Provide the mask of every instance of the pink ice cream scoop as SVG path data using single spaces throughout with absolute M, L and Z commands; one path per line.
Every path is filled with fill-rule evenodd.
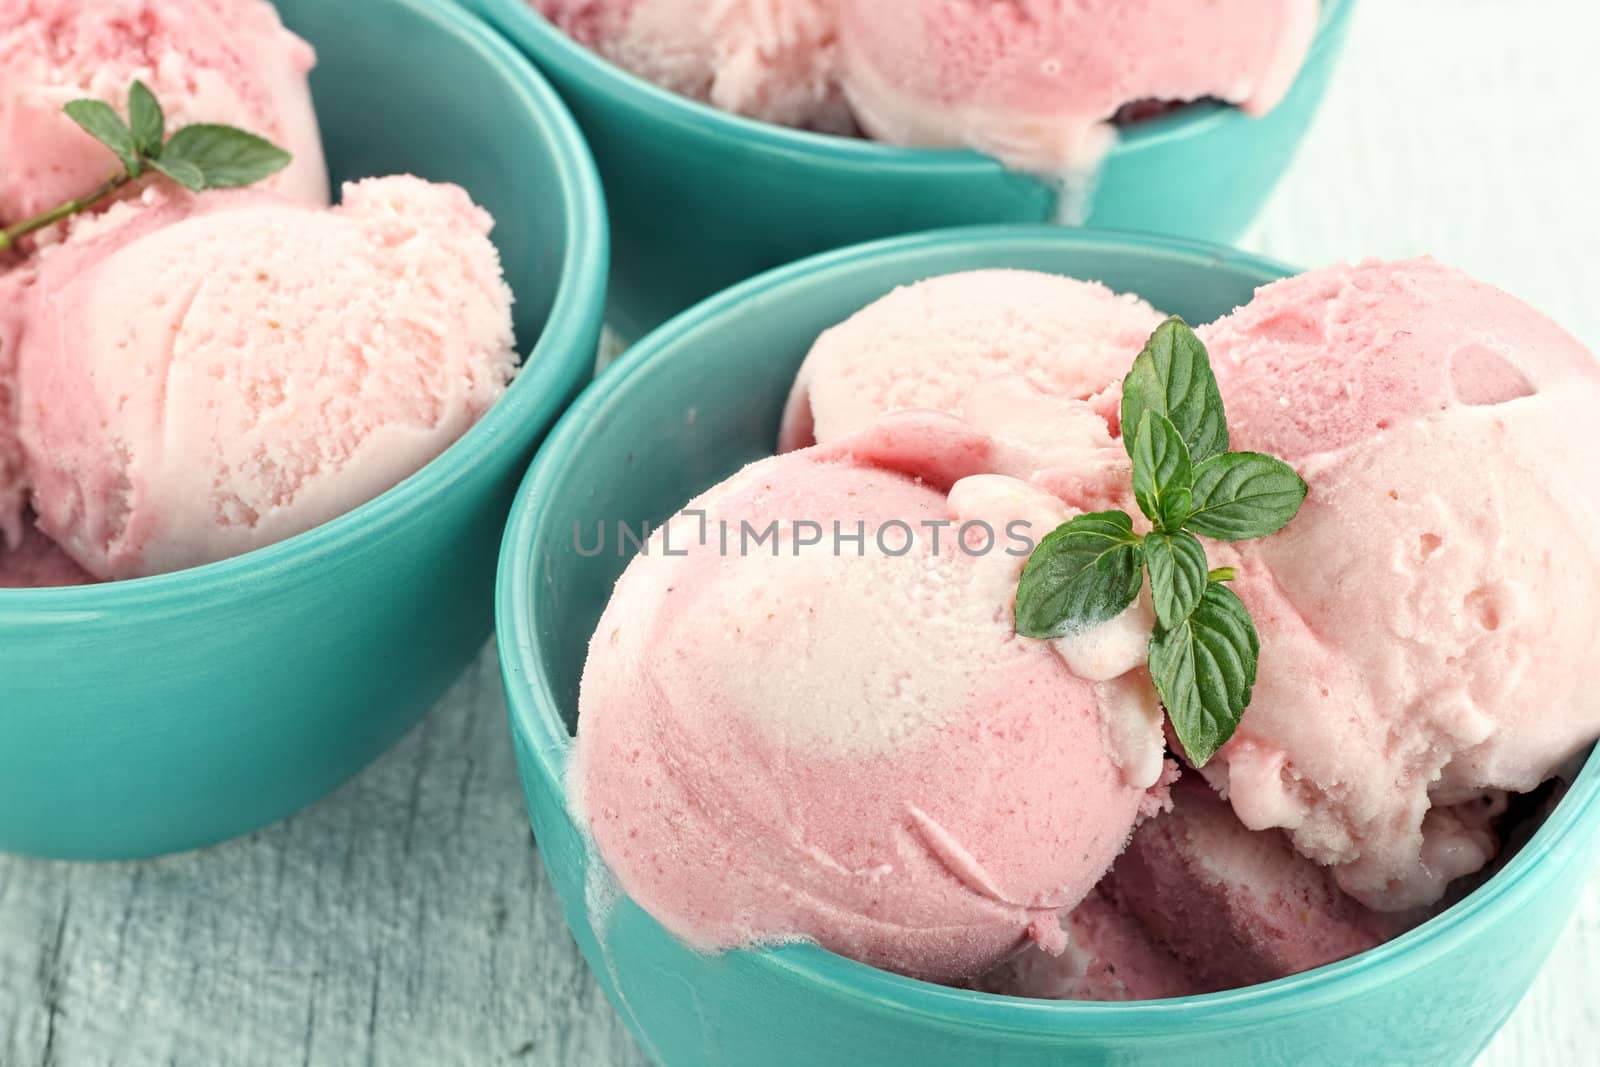
M 1138 297 L 1117 294 L 1098 283 L 1031 271 L 989 270 L 939 276 L 893 291 L 820 336 L 798 374 L 785 413 L 780 442 L 783 449 L 833 441 L 868 427 L 882 414 L 924 408 L 968 417 L 989 406 L 973 393 L 1000 376 L 1017 376 L 1046 396 L 1092 402 L 1103 434 L 1108 420 L 1114 430 L 1121 380 L 1163 316 Z M 1016 421 L 1016 397 L 1006 403 L 996 422 Z
M 855 128 L 836 78 L 836 35 L 835 0 L 573 0 L 530 0 L 531 5 L 570 35 L 620 67 L 663 88 L 734 113 L 769 122 L 833 133 L 851 133 Z
M 1105 883 L 1105 892 L 1122 913 L 1135 919 L 1166 951 L 1182 961 L 1198 992 L 1237 988 L 1299 973 L 1374 948 L 1427 916 L 1423 913 L 1388 915 L 1367 909 L 1339 889 L 1328 870 L 1298 855 L 1281 831 L 1249 831 L 1200 777 L 1190 775 L 1172 787 L 1173 809 L 1140 827 Z
M 341 206 L 317 211 L 250 190 L 191 197 L 155 189 L 75 228 L 68 240 L 42 255 L 16 355 L 20 437 L 39 527 L 89 572 L 104 580 L 152 575 L 231 557 L 311 528 L 374 497 L 422 467 L 468 429 L 504 391 L 515 369 L 509 293 L 489 234 L 492 220 L 458 187 L 395 176 L 346 185 Z
M 974 982 L 974 987 L 984 992 L 1037 999 L 1112 1002 L 1165 999 L 1204 993 L 1183 961 L 1166 949 L 1140 922 L 1126 914 L 1098 887 L 1061 919 L 1067 941 L 1066 949 L 1056 957 L 1030 947 Z
M 1305 506 L 1285 531 L 1230 555 L 1219 546 L 1212 561 L 1239 565 L 1238 591 L 1255 618 L 1262 642 L 1260 674 L 1239 731 L 1205 770 L 1248 827 L 1284 827 L 1301 853 L 1332 867 L 1342 888 L 1374 908 L 1399 909 L 1438 901 L 1448 881 L 1481 868 L 1496 846 L 1475 814 L 1500 790 L 1530 791 L 1600 735 L 1600 701 L 1580 668 L 1600 656 L 1600 473 L 1584 444 L 1600 397 L 1600 369 L 1583 346 L 1539 313 L 1509 295 L 1429 260 L 1330 268 L 1266 286 L 1249 305 L 1201 331 L 1215 363 L 1236 447 L 1268 451 L 1293 463 L 1311 487 Z
M 1283 97 L 1309 50 L 1319 14 L 1315 0 L 1027 0 L 839 0 L 840 79 L 859 123 L 871 137 L 898 144 L 933 147 L 969 147 L 991 154 L 1020 169 L 1057 173 L 1092 170 L 1116 138 L 1113 119 L 1124 105 L 1145 100 L 1176 101 L 1217 98 L 1261 115 Z
M 19 267 L 7 268 L 7 264 L 0 258 L 0 551 L 20 544 L 23 534 L 23 512 L 26 500 L 26 489 L 22 475 L 23 459 L 21 445 L 17 435 L 18 411 L 15 392 L 16 352 L 22 330 L 24 295 L 33 276 Z
M 1188 775 L 1172 788 L 1172 809 L 1141 825 L 1101 886 L 1064 920 L 1070 946 L 1059 958 L 1028 951 L 984 979 L 980 985 L 994 992 L 1054 999 L 1110 1000 L 1157 999 L 1237 988 L 1299 973 L 1378 946 L 1427 916 L 1423 913 L 1389 915 L 1368 910 L 1338 889 L 1329 871 L 1298 855 L 1281 831 L 1249 831 L 1198 776 Z
M 1109 866 L 1151 798 L 1144 785 L 1130 783 L 1109 718 L 1119 710 L 1116 694 L 1074 675 L 1054 648 L 1012 634 L 1011 603 L 1025 552 L 1008 555 L 1004 521 L 1031 507 L 1062 508 L 1028 486 L 992 476 L 947 481 L 983 457 L 920 456 L 904 437 L 892 458 L 879 440 L 797 452 L 756 463 L 697 499 L 664 527 L 624 573 L 594 634 L 581 686 L 578 736 L 569 782 L 577 814 L 621 889 L 688 945 L 711 950 L 803 939 L 873 965 L 937 982 L 972 978 L 1032 941 L 1060 951 L 1059 911 L 1078 903 Z M 982 553 L 983 533 L 964 523 L 988 520 L 1000 543 Z
M 25 589 L 82 585 L 92 583 L 95 579 L 81 568 L 56 545 L 31 525 L 22 529 L 17 542 L 11 546 L 0 540 L 0 589 L 21 588 Z
M 62 112 L 63 104 L 86 97 L 107 101 L 126 116 L 126 94 L 133 79 L 143 79 L 164 107 L 169 134 L 183 125 L 199 122 L 233 125 L 265 137 L 294 155 L 292 165 L 262 185 L 308 207 L 328 204 L 328 190 L 321 144 L 306 78 L 315 60 L 311 47 L 283 27 L 273 6 L 263 0 L 0 0 L 0 185 L 0 222 L 15 222 L 92 191 L 119 169 L 117 159 Z

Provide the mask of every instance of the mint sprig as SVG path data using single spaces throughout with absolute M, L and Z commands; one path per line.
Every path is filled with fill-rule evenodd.
M 292 155 L 263 138 L 228 125 L 188 124 L 166 140 L 164 110 L 148 87 L 136 79 L 129 88 L 129 118 L 125 121 L 107 102 L 91 99 L 72 100 L 63 107 L 66 115 L 115 154 L 123 169 L 87 196 L 72 199 L 37 216 L 0 229 L 0 253 L 13 248 L 21 238 L 90 208 L 155 170 L 192 192 L 251 185 L 279 172 L 292 161 Z
M 1098 512 L 1071 519 L 1043 539 L 1029 558 L 1018 585 L 1014 627 L 1021 636 L 1051 639 L 1074 634 L 1118 615 L 1136 600 L 1147 572 L 1157 621 L 1147 654 L 1151 676 L 1186 756 L 1203 766 L 1233 734 L 1250 700 L 1258 668 L 1259 638 L 1244 603 L 1224 584 L 1236 577 L 1232 568 L 1209 569 L 1205 549 L 1196 535 L 1232 542 L 1276 534 L 1296 515 L 1307 493 L 1306 483 L 1284 462 L 1259 453 L 1231 452 L 1225 410 L 1204 344 L 1181 318 L 1172 317 L 1157 328 L 1124 381 L 1121 413 L 1124 445 L 1132 461 L 1134 498 L 1153 529 L 1139 536 L 1125 511 Z

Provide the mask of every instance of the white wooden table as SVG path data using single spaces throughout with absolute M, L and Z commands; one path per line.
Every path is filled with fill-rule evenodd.
M 598 991 L 567 933 L 529 834 L 517 787 L 493 653 L 487 651 L 423 725 L 377 765 L 321 805 L 248 839 L 197 853 L 137 865 L 75 866 L 0 857 L 0 1066 L 115 1065 L 440 1064 L 634 1065 L 643 1059 Z M 1299 161 L 1249 244 L 1306 266 L 1366 255 L 1434 254 L 1531 300 L 1600 352 L 1600 119 L 1595 118 L 1600 82 L 1591 58 L 1600 27 L 1590 0 L 1365 0 L 1341 77 Z M 1600 1005 L 1591 992 L 1600 961 L 1600 880 L 1595 880 L 1545 974 L 1482 1060 L 1482 1067 L 1591 1063 L 1600 1059 Z

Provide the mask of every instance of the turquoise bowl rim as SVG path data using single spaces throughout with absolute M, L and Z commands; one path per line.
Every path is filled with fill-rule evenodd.
M 696 128 L 736 140 L 756 143 L 770 150 L 892 169 L 936 167 L 955 172 L 985 173 L 1004 168 L 993 158 L 971 151 L 904 148 L 861 138 L 845 137 L 792 128 L 732 114 L 660 87 L 618 67 L 567 36 L 529 6 L 529 0 L 463 0 L 514 36 L 538 47 L 537 62 L 548 62 L 592 85 L 606 85 L 610 95 L 631 98 L 630 103 L 650 118 L 669 126 Z M 1236 107 L 1215 103 L 1194 103 L 1123 130 L 1112 157 L 1154 149 L 1171 140 L 1202 136 L 1226 125 L 1254 121 Z M 1310 55 L 1319 55 L 1338 40 L 1356 5 L 1356 0 L 1324 0 Z
M 118 610 L 184 608 L 210 593 L 237 584 L 273 581 L 313 559 L 331 556 L 385 528 L 395 526 L 448 493 L 518 425 L 549 423 L 561 401 L 591 369 L 594 353 L 579 350 L 581 339 L 592 334 L 601 320 L 609 260 L 609 229 L 598 173 L 585 140 L 560 97 L 510 44 L 456 4 L 426 0 L 393 0 L 419 14 L 500 71 L 522 100 L 528 121 L 546 137 L 562 188 L 561 204 L 571 236 L 559 267 L 560 279 L 543 328 L 509 389 L 469 431 L 423 468 L 371 500 L 338 517 L 282 541 L 221 561 L 158 576 L 82 586 L 34 589 L 0 589 L 0 623 L 31 619 L 57 621 Z
M 1121 1028 L 1129 1034 L 1178 1026 L 1199 1030 L 1228 1028 L 1336 1001 L 1387 978 L 1385 973 L 1435 958 L 1483 924 L 1508 920 L 1536 889 L 1529 881 L 1538 866 L 1588 822 L 1600 817 L 1600 752 L 1592 753 L 1564 798 L 1517 855 L 1483 885 L 1439 915 L 1390 942 L 1356 956 L 1297 975 L 1236 990 L 1166 1000 L 1105 1003 L 1034 1000 L 942 987 L 876 969 L 810 945 L 740 951 L 742 955 L 795 980 L 874 1000 L 909 1014 L 947 1020 L 954 1015 L 975 1026 L 1067 1036 L 1088 1023 Z M 496 601 L 497 638 L 511 722 L 555 796 L 566 798 L 565 767 L 572 741 L 563 724 L 558 700 L 535 652 L 532 548 L 541 526 L 538 504 L 581 445 L 587 426 L 612 407 L 630 379 L 653 370 L 681 339 L 747 302 L 780 300 L 789 283 L 867 260 L 915 255 L 960 244 L 1053 243 L 1140 249 L 1188 258 L 1198 265 L 1230 263 L 1272 274 L 1295 274 L 1298 270 L 1268 258 L 1200 242 L 1132 232 L 1071 229 L 1047 225 L 973 227 L 891 238 L 822 254 L 757 276 L 687 310 L 646 336 L 585 390 L 552 431 L 517 495 L 502 546 Z

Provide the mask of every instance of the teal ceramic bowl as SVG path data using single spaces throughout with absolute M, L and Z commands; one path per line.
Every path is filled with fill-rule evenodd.
M 460 0 L 487 17 L 536 62 L 567 100 L 594 150 L 607 192 L 616 251 L 608 320 L 625 338 L 633 339 L 695 302 L 755 274 L 814 253 L 886 236 L 966 224 L 1050 221 L 1057 217 L 1057 191 L 974 153 L 912 150 L 798 131 L 732 116 L 665 91 L 623 72 L 567 38 L 521 0 Z M 1242 234 L 1287 166 L 1329 83 L 1355 0 L 1326 0 L 1321 32 L 1297 83 L 1280 107 L 1259 121 L 1220 105 L 1197 105 L 1128 130 L 1106 162 L 1087 222 L 1094 227 L 1134 229 L 1227 243 Z
M 1200 322 L 1248 301 L 1255 287 L 1289 272 L 1278 264 L 1223 249 L 1151 237 L 1023 227 L 976 229 L 902 238 L 825 255 L 750 281 L 685 313 L 643 340 L 586 393 L 551 434 L 521 491 L 503 547 L 497 606 L 499 646 L 523 785 L 542 855 L 575 937 L 610 999 L 651 1057 L 662 1064 L 785 1067 L 838 1063 L 909 1065 L 1173 1064 L 1201 1067 L 1347 1064 L 1465 1065 L 1484 1046 L 1529 986 L 1575 903 L 1587 874 L 1599 816 L 1600 764 L 1592 758 L 1564 801 L 1505 869 L 1445 914 L 1376 950 L 1306 974 L 1232 992 L 1161 1002 L 1104 1005 L 1021 1000 L 943 988 L 890 975 L 805 945 L 708 957 L 686 949 L 626 897 L 596 921 L 586 902 L 586 880 L 595 862 L 569 812 L 563 787 L 586 643 L 624 562 L 609 551 L 586 559 L 575 550 L 574 530 L 598 519 L 657 522 L 741 465 L 770 453 L 791 379 L 816 334 L 899 284 L 944 272 L 1005 265 L 1097 278 Z
M 312 80 L 332 174 L 337 179 L 406 171 L 462 185 L 498 219 L 494 233 L 516 301 L 516 327 L 527 365 L 510 390 L 472 431 L 418 474 L 354 512 L 291 540 L 229 561 L 161 577 L 78 589 L 0 592 L 0 849 L 64 858 L 115 858 L 151 855 L 214 843 L 284 817 L 332 790 L 395 742 L 438 698 L 491 633 L 495 554 L 514 490 L 544 432 L 587 380 L 596 350 L 606 281 L 607 229 L 598 179 L 579 133 L 555 93 L 502 41 L 457 8 L 427 0 L 280 0 L 285 22 L 317 47 L 319 63 Z

